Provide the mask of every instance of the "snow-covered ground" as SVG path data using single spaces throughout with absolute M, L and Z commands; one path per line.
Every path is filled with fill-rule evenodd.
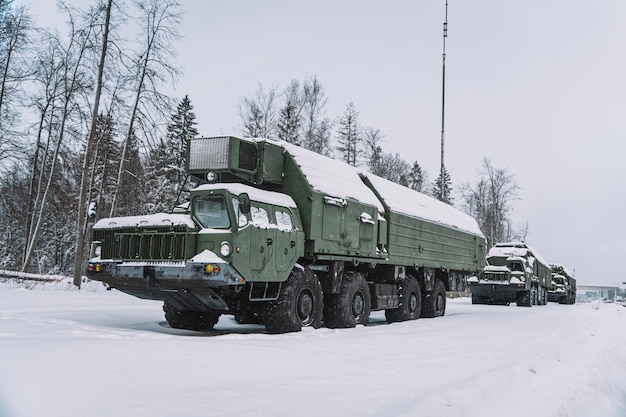
M 308 329 L 296 334 L 265 335 L 262 326 L 239 326 L 228 316 L 223 316 L 212 334 L 171 329 L 164 321 L 160 302 L 140 300 L 118 292 L 85 285 L 81 291 L 65 291 L 67 284 L 38 284 L 29 290 L 12 283 L 0 283 L 0 417 L 217 416 L 453 416 L 534 416 L 626 416 L 626 308 L 613 304 L 551 305 L 529 308 L 472 305 L 468 298 L 449 300 L 446 317 L 387 325 L 380 311 L 373 314 L 370 326 L 344 330 Z

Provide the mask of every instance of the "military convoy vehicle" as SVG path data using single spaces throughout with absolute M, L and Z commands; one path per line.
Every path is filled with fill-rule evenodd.
M 552 276 L 551 288 L 548 292 L 548 301 L 553 302 L 557 302 L 561 304 L 574 304 L 576 300 L 576 280 L 573 273 L 561 265 L 559 264 L 551 264 Z
M 186 169 L 198 185 L 190 191 L 190 201 L 170 213 L 101 219 L 92 228 L 92 257 L 88 264 L 87 277 L 137 297 L 163 301 L 166 320 L 171 327 L 203 331 L 211 330 L 222 314 L 231 314 L 240 323 L 263 323 L 268 333 L 298 332 L 303 326 L 345 328 L 368 323 L 371 310 L 384 310 L 388 323 L 444 315 L 447 290 L 464 290 L 467 276 L 477 274 L 484 265 L 485 240 L 474 219 L 444 203 L 361 170 L 286 142 L 268 139 L 242 139 L 228 136 L 191 139 L 188 144 Z
M 510 243 L 499 243 L 489 250 L 487 257 L 487 264 L 479 275 L 468 278 L 468 286 L 471 291 L 473 304 L 487 304 L 508 305 L 513 302 L 520 306 L 546 305 L 548 292 L 551 287 L 552 278 L 550 266 L 546 263 L 538 253 L 522 242 L 512 242 Z

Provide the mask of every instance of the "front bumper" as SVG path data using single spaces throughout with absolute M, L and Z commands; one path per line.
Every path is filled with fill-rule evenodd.
M 482 282 L 468 282 L 468 286 L 473 296 L 482 297 L 493 300 L 498 301 L 515 302 L 520 296 L 523 293 L 527 290 L 524 283 L 504 283 Z
M 227 304 L 222 294 L 227 294 L 231 289 L 240 290 L 245 284 L 245 280 L 229 263 L 175 262 L 171 263 L 149 262 L 127 262 L 112 260 L 102 260 L 98 258 L 94 258 L 89 261 L 86 274 L 88 278 L 102 282 L 111 287 L 139 298 L 161 300 L 167 301 L 173 298 L 189 299 L 191 304 L 195 303 L 202 307 L 225 311 L 229 309 Z

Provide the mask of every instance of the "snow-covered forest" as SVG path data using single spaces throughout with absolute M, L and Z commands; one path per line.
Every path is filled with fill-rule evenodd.
M 175 0 L 143 0 L 124 3 L 102 0 L 58 3 L 65 20 L 65 26 L 51 29 L 31 18 L 31 11 L 18 0 L 1 0 L 0 5 L 0 251 L 0 269 L 53 274 L 80 274 L 84 264 L 91 223 L 102 217 L 170 211 L 190 187 L 184 174 L 185 141 L 200 134 L 201 118 L 194 113 L 192 92 L 182 92 L 180 97 L 166 94 L 184 74 L 176 64 L 176 44 L 184 41 L 183 6 Z M 511 224 L 511 202 L 517 198 L 515 175 L 485 159 L 474 180 L 460 178 L 455 186 L 446 170 L 442 187 L 441 178 L 431 179 L 417 161 L 406 161 L 397 153 L 385 151 L 385 134 L 360 118 L 356 104 L 347 103 L 343 114 L 329 115 L 326 106 L 331 97 L 316 75 L 286 81 L 284 86 L 265 87 L 261 80 L 255 92 L 233 91 L 240 99 L 235 109 L 240 123 L 231 132 L 245 137 L 275 137 L 362 167 L 378 175 L 446 201 L 476 217 L 489 243 L 524 237 L 528 229 Z

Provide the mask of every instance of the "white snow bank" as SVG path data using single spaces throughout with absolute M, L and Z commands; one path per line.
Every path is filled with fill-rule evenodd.
M 232 318 L 223 315 L 213 333 L 202 333 L 171 329 L 164 321 L 161 302 L 142 300 L 117 292 L 17 291 L 0 283 L 0 416 L 93 417 L 133 416 L 138 417 L 270 416 L 274 417 L 311 416 L 391 416 L 483 417 L 626 416 L 626 333 L 624 329 L 626 309 L 614 304 L 551 305 L 531 308 L 472 305 L 468 298 L 449 300 L 446 317 L 386 325 L 382 312 L 373 313 L 369 326 L 352 329 L 308 329 L 296 334 L 266 335 L 261 325 L 237 325 Z

